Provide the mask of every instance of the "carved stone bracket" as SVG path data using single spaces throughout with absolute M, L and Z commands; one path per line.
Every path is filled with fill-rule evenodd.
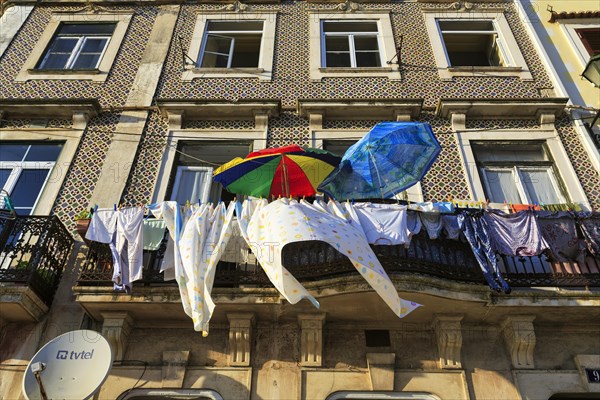
M 449 369 L 457 369 L 461 368 L 461 356 L 462 340 L 461 321 L 464 317 L 461 315 L 437 315 L 434 321 L 433 325 L 437 338 L 440 368 Z
M 110 344 L 113 355 L 113 361 L 123 360 L 128 342 L 129 335 L 133 327 L 133 321 L 127 312 L 101 312 L 103 319 L 102 334 Z
M 229 321 L 229 341 L 228 345 L 229 349 L 229 366 L 249 366 L 250 364 L 252 341 L 252 329 L 255 317 L 253 313 L 231 313 L 226 315 Z
M 322 314 L 298 314 L 298 321 L 300 328 L 301 337 L 300 344 L 300 366 L 321 366 L 322 364 L 323 341 L 322 330 L 326 315 L 321 313 Z
M 220 11 L 241 12 L 247 11 L 251 11 L 251 7 L 239 1 L 235 1 L 234 3 L 228 4 L 219 8 L 218 10 Z
M 371 382 L 372 390 L 378 390 L 389 391 L 394 390 L 394 375 L 395 353 L 367 353 L 367 363 Z
M 517 315 L 508 317 L 502 322 L 501 326 L 507 349 L 511 357 L 512 364 L 514 368 L 525 369 L 534 369 L 534 351 L 536 343 L 536 337 L 533 322 L 536 316 L 528 315 Z
M 162 355 L 163 366 L 162 369 L 162 388 L 182 388 L 190 352 L 188 351 L 164 351 Z

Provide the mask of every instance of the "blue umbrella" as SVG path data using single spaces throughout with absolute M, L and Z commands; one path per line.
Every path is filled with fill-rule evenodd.
M 340 165 L 319 185 L 318 189 L 337 200 L 377 198 L 390 198 L 420 181 L 431 166 L 441 150 L 440 146 L 429 124 L 413 122 L 386 122 L 378 124 L 360 140 L 348 149 L 342 158 Z

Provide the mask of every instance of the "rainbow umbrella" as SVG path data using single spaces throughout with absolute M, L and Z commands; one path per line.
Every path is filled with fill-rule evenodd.
M 341 158 L 324 150 L 301 147 L 297 145 L 292 145 L 262 150 L 251 153 L 245 158 L 236 158 L 215 170 L 213 180 L 222 184 L 229 192 L 260 197 L 281 196 L 288 197 L 311 196 L 315 194 L 318 186 L 339 164 Z

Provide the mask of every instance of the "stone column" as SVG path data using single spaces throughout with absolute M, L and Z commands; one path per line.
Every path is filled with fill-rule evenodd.
M 113 361 L 118 361 L 123 360 L 127 345 L 129 336 L 133 327 L 133 321 L 127 312 L 101 312 L 103 319 L 102 334 L 110 344 L 113 355 Z
M 255 317 L 253 313 L 228 313 L 227 317 L 229 321 L 229 340 L 228 344 L 229 352 L 229 366 L 249 366 L 250 364 L 252 344 L 252 329 Z
M 462 315 L 436 315 L 433 324 L 437 339 L 440 367 L 446 369 L 461 369 L 461 359 L 462 337 L 461 325 Z
M 501 326 L 507 349 L 511 357 L 513 368 L 524 369 L 534 369 L 534 352 L 536 339 L 533 322 L 536 316 L 530 315 L 516 315 L 507 317 L 502 323 Z
M 300 366 L 321 366 L 322 364 L 323 343 L 322 330 L 326 315 L 324 314 L 298 314 L 298 320 L 301 338 L 300 341 Z

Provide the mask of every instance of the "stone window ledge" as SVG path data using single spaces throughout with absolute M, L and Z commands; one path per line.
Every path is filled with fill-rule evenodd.
M 85 74 L 98 74 L 102 72 L 98 69 L 29 69 L 26 71 L 30 74 L 43 75 L 64 75 Z
M 195 79 L 206 78 L 253 78 L 261 80 L 271 80 L 271 74 L 266 72 L 264 68 L 190 68 L 185 71 L 182 76 L 182 81 L 191 81 Z
M 388 73 L 392 71 L 392 67 L 361 67 L 357 68 L 345 67 L 323 67 L 318 69 L 323 73 L 361 73 L 366 72 L 371 74 L 374 73 Z

